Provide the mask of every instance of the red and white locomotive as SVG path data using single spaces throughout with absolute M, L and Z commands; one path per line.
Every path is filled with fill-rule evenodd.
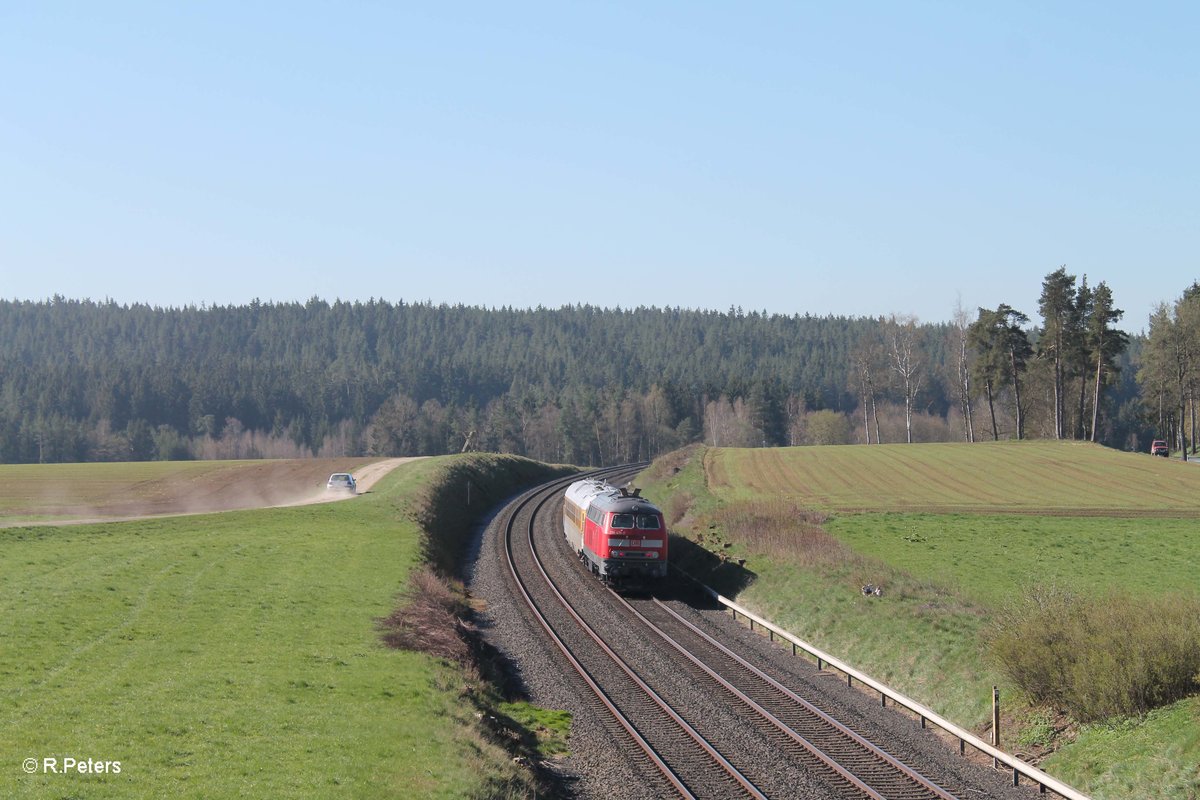
M 622 582 L 628 579 L 665 578 L 667 574 L 667 534 L 661 510 L 640 496 L 640 490 L 628 491 L 599 480 L 588 479 L 572 483 L 566 492 L 563 507 L 563 525 L 566 539 L 588 567 L 605 582 Z

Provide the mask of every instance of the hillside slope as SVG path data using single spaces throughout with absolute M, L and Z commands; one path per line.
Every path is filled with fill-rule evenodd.
M 711 491 L 736 497 L 785 496 L 809 508 L 831 511 L 889 511 L 1086 514 L 1200 516 L 1200 465 L 1120 451 L 1088 443 L 1037 441 L 964 445 L 957 443 L 911 445 L 845 446 L 747 449 L 706 449 L 704 467 L 706 482 Z
M 1027 708 L 986 646 L 998 613 L 1032 590 L 1053 587 L 1100 598 L 1194 596 L 1200 561 L 1194 530 L 1200 511 L 1200 466 L 1069 442 L 745 449 L 688 448 L 657 460 L 637 481 L 647 495 L 666 509 L 673 529 L 673 561 L 750 608 L 954 720 L 985 734 L 992 686 L 999 684 L 1006 708 L 1004 746 L 1097 798 L 1155 797 L 1193 800 L 1200 791 L 1200 773 L 1179 765 L 1200 764 L 1200 739 L 1195 732 L 1196 696 L 1156 711 L 1144 718 L 1087 726 L 1052 724 L 1045 710 Z M 882 587 L 882 597 L 864 597 L 866 584 Z

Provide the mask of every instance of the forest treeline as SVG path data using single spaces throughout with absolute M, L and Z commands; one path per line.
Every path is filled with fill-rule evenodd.
M 476 450 L 516 453 L 552 463 L 603 464 L 646 459 L 691 442 L 744 446 L 1048 437 L 1090 439 L 1135 450 L 1187 421 L 1191 384 L 1164 366 L 1138 383 L 1144 352 L 1158 354 L 1151 341 L 1175 316 L 1151 325 L 1150 339 L 1120 333 L 1105 285 L 1092 289 L 1061 270 L 1046 277 L 1062 303 L 1045 305 L 1041 325 L 1007 306 L 957 314 L 952 323 L 925 324 L 907 317 L 863 318 L 657 308 L 611 309 L 588 305 L 526 309 L 380 301 L 283 303 L 168 308 L 55 298 L 45 301 L 0 301 L 0 462 L 432 454 Z

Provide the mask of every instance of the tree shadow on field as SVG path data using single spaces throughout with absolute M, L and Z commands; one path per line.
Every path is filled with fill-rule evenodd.
M 757 575 L 745 566 L 744 561 L 729 559 L 712 552 L 682 536 L 671 534 L 669 540 L 669 552 L 672 565 L 684 575 L 676 573 L 671 586 L 680 598 L 686 595 L 691 603 L 697 607 L 705 607 L 714 602 L 704 593 L 698 592 L 694 582 L 699 582 L 726 597 L 733 599 L 757 579 Z

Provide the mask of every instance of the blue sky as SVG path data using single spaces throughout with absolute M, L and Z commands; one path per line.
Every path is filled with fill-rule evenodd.
M 915 314 L 927 322 L 948 319 L 959 299 L 967 310 L 1006 302 L 1034 317 L 1042 277 L 1059 266 L 1111 286 L 1130 330 L 1141 330 L 1154 304 L 1177 297 L 1200 273 L 1198 70 L 1199 5 L 1095 3 L 781 3 L 518 2 L 508 3 L 33 3 L 0 7 L 0 298 L 43 299 L 55 294 L 168 306 L 368 297 L 486 305 L 647 305 L 841 315 Z

